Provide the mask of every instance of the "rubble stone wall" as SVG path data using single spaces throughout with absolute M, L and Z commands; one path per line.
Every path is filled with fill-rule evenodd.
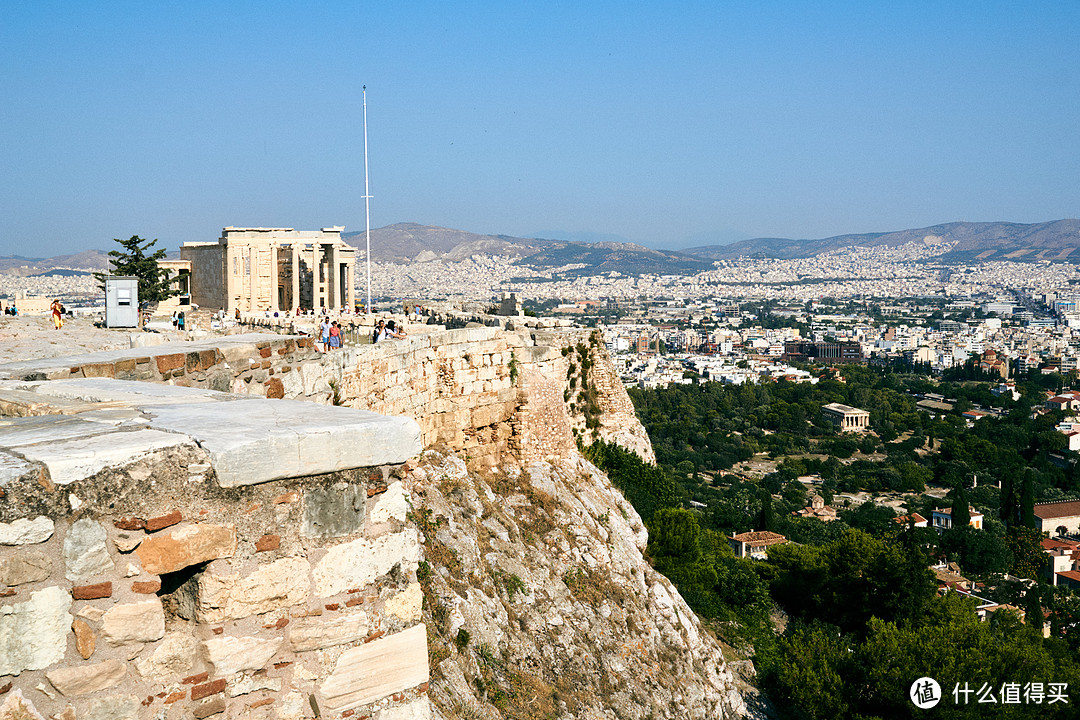
M 409 476 L 402 466 L 363 468 L 232 488 L 220 487 L 206 452 L 186 444 L 155 452 L 61 487 L 50 483 L 46 474 L 32 468 L 4 484 L 0 520 L 0 717 L 53 717 L 71 720 L 171 719 L 212 717 L 265 719 L 362 716 L 427 717 L 428 656 L 417 573 L 421 552 L 419 534 L 409 517 Z

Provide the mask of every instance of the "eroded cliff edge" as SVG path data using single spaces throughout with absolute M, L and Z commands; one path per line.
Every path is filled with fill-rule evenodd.
M 424 616 L 428 627 L 432 677 L 431 695 L 437 714 L 447 718 L 716 718 L 741 716 L 747 711 L 718 646 L 667 579 L 655 572 L 643 557 L 648 535 L 638 515 L 605 475 L 575 452 L 559 462 L 535 462 L 522 470 L 512 465 L 485 473 L 470 473 L 459 458 L 429 450 L 412 474 L 412 501 L 426 552 L 418 574 L 425 595 Z

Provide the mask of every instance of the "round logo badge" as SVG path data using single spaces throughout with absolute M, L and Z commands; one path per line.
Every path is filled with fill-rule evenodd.
M 909 691 L 909 697 L 915 706 L 921 709 L 929 709 L 934 707 L 941 701 L 941 689 L 937 681 L 929 677 L 921 677 L 912 684 Z

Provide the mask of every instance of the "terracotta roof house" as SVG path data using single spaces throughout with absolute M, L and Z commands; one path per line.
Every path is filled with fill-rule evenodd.
M 1064 501 L 1034 504 L 1034 513 L 1038 530 L 1059 536 L 1058 528 L 1065 527 L 1065 534 L 1075 534 L 1080 532 L 1080 500 Z
M 764 557 L 769 546 L 786 543 L 786 537 L 778 533 L 767 531 L 751 531 L 734 535 L 729 538 L 729 543 L 737 557 Z
M 935 508 L 932 513 L 933 527 L 940 532 L 946 530 L 951 529 L 953 525 L 951 513 L 951 508 L 937 509 Z M 968 524 L 976 529 L 982 529 L 983 525 L 984 515 L 969 507 L 970 520 Z
M 923 528 L 928 527 L 928 520 L 919 514 L 917 513 L 911 513 L 908 515 L 904 515 L 895 517 L 893 521 L 906 527 L 910 519 L 914 521 L 914 527 L 918 527 Z

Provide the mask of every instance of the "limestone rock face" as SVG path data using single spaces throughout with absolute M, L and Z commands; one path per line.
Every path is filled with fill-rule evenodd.
M 0 606 L 0 675 L 17 675 L 26 670 L 43 669 L 63 659 L 67 644 L 67 637 L 72 621 L 70 610 L 72 599 L 68 592 L 58 587 L 49 587 L 32 593 L 29 601 Z
M 75 521 L 64 540 L 64 555 L 66 566 L 66 577 L 73 582 L 79 583 L 112 571 L 113 565 L 106 546 L 107 532 L 100 523 L 87 518 Z
M 392 519 L 404 522 L 409 508 L 407 495 L 401 482 L 394 482 L 388 487 L 386 492 L 381 495 L 376 505 L 371 512 L 370 521 L 374 523 L 386 522 Z
M 160 600 L 156 598 L 147 601 L 117 605 L 105 612 L 102 621 L 101 636 L 109 645 L 116 646 L 155 641 L 163 637 L 165 630 L 164 611 Z
M 223 560 L 212 563 L 199 579 L 197 612 L 199 621 L 206 623 L 221 622 L 228 619 L 238 619 L 302 603 L 308 598 L 310 592 L 309 581 L 310 564 L 303 558 L 290 557 L 281 559 L 261 567 L 247 575 L 233 574 Z
M 268 690 L 272 692 L 281 691 L 282 683 L 280 678 L 273 678 L 254 676 L 243 676 L 232 683 L 229 692 L 230 697 L 236 697 L 242 695 L 246 695 L 261 690 Z
M 126 665 L 121 661 L 115 659 L 89 665 L 57 669 L 46 672 L 46 676 L 55 688 L 67 697 L 94 692 L 116 686 L 122 679 L 126 670 Z
M 139 660 L 136 666 L 141 676 L 151 678 L 172 675 L 179 675 L 190 670 L 195 659 L 198 646 L 198 642 L 193 635 L 188 632 L 169 632 L 149 657 Z
M 44 720 L 44 718 L 37 710 L 33 703 L 24 697 L 21 689 L 17 688 L 7 694 L 0 706 L 0 717 L 4 720 Z
M 431 706 L 427 696 L 412 702 L 380 710 L 376 716 L 376 720 L 428 720 L 431 716 Z
M 412 583 L 404 590 L 386 601 L 384 607 L 386 611 L 402 620 L 409 621 L 420 619 L 422 612 L 423 594 L 419 583 Z
M 139 699 L 133 695 L 115 695 L 91 700 L 83 713 L 79 715 L 79 720 L 138 720 L 141 707 Z
M 0 557 L 0 584 L 12 586 L 41 581 L 49 577 L 53 567 L 52 559 L 47 555 L 37 550 L 28 550 L 17 554 Z
M 433 663 L 430 697 L 440 716 L 451 720 L 472 717 L 499 719 L 525 715 L 626 720 L 645 718 L 736 718 L 748 712 L 719 646 L 668 580 L 653 570 L 643 556 L 648 534 L 635 510 L 604 474 L 576 453 L 557 463 L 537 462 L 521 469 L 509 465 L 483 474 L 465 472 L 457 460 L 429 450 L 417 469 L 412 502 L 418 516 L 430 518 L 423 526 L 425 554 L 431 572 L 425 573 L 423 617 L 430 629 Z M 510 707 L 495 707 L 489 693 L 477 692 L 479 678 L 485 687 L 514 687 L 516 694 L 505 697 Z M 458 647 L 459 629 L 469 633 L 468 647 Z
M 316 565 L 313 572 L 316 588 L 316 594 L 320 597 L 328 597 L 345 591 L 349 588 L 365 586 L 378 577 L 388 572 L 399 563 L 410 564 L 414 570 L 420 559 L 420 544 L 417 532 L 411 529 L 381 536 L 372 541 L 365 538 L 361 538 L 332 547 Z
M 288 637 L 291 649 L 295 652 L 318 650 L 337 645 L 351 643 L 366 637 L 368 633 L 368 623 L 367 614 L 361 611 L 328 619 L 318 618 L 304 618 L 294 621 L 289 627 Z
M 257 671 L 266 666 L 283 642 L 283 638 L 263 639 L 252 637 L 222 637 L 203 641 L 204 656 L 214 675 L 225 676 L 244 671 Z
M 84 659 L 89 659 L 93 654 L 96 648 L 96 634 L 88 623 L 83 620 L 76 618 L 72 624 L 72 630 L 76 638 L 76 649 Z
M 0 545 L 19 545 L 40 543 L 45 541 L 51 537 L 54 531 L 54 522 L 48 518 L 42 516 L 34 519 L 20 518 L 10 523 L 0 523 Z

